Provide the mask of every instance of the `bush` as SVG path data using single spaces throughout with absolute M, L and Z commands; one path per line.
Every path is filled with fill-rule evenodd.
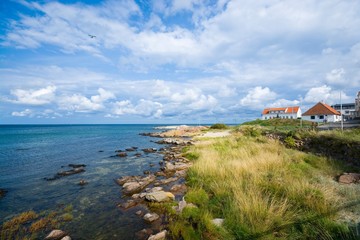
M 214 129 L 226 129 L 229 127 L 226 125 L 221 123 L 217 123 L 213 125 L 209 128 Z
M 286 146 L 290 148 L 294 148 L 296 147 L 296 143 L 294 138 L 291 136 L 289 136 L 285 138 L 284 142 Z
M 259 127 L 253 126 L 244 126 L 239 129 L 242 134 L 243 132 L 243 135 L 251 137 L 257 137 L 261 136 L 262 132 L 262 131 Z

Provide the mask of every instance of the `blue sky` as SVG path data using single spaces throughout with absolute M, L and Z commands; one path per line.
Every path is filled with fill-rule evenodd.
M 344 102 L 353 102 L 356 94 L 360 89 L 360 2 L 355 0 L 344 1 L 338 0 L 319 1 L 315 0 L 293 1 L 273 0 L 263 1 L 221 0 L 217 1 L 183 0 L 165 1 L 161 0 L 59 1 L 47 1 L 3 0 L 0 4 L 1 19 L 0 30 L 0 123 L 186 123 L 241 122 L 259 117 L 263 107 L 302 105 L 303 111 L 320 101 L 330 104 L 338 103 L 340 91 Z

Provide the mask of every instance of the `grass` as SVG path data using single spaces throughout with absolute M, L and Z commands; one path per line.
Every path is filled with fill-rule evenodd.
M 196 157 L 193 166 L 188 172 L 187 183 L 190 188 L 185 197 L 187 201 L 195 204 L 197 208 L 185 211 L 169 226 L 174 238 L 195 239 L 339 239 L 355 239 L 347 225 L 335 221 L 339 207 L 345 203 L 357 200 L 357 190 L 350 188 L 344 191 L 344 187 L 334 183 L 333 178 L 343 171 L 342 165 L 330 159 L 288 148 L 276 141 L 268 139 L 262 135 L 259 126 L 245 126 L 245 130 L 237 131 L 230 137 L 201 141 L 196 145 L 186 149 L 187 154 L 193 153 Z M 225 218 L 224 228 L 215 227 L 211 223 L 212 218 Z M 291 135 L 287 140 L 288 144 L 293 147 L 295 135 Z

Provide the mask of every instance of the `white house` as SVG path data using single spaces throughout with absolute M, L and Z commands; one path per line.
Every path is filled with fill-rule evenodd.
M 302 115 L 302 119 L 314 122 L 337 122 L 341 121 L 341 114 L 337 111 L 325 103 L 319 102 L 303 114 Z
M 344 121 L 349 120 L 351 120 L 355 118 L 355 103 L 344 103 L 340 104 L 337 104 L 330 106 L 334 109 L 340 113 L 341 113 L 344 120 Z
M 301 117 L 301 110 L 299 106 L 293 106 L 295 107 L 291 107 L 273 108 L 265 108 L 262 113 L 262 120 L 273 119 L 273 118 L 292 119 L 296 119 Z

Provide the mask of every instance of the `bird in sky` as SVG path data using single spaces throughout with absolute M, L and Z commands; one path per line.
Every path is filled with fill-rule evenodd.
M 89 34 L 87 35 L 91 38 L 95 38 L 97 36 Z

